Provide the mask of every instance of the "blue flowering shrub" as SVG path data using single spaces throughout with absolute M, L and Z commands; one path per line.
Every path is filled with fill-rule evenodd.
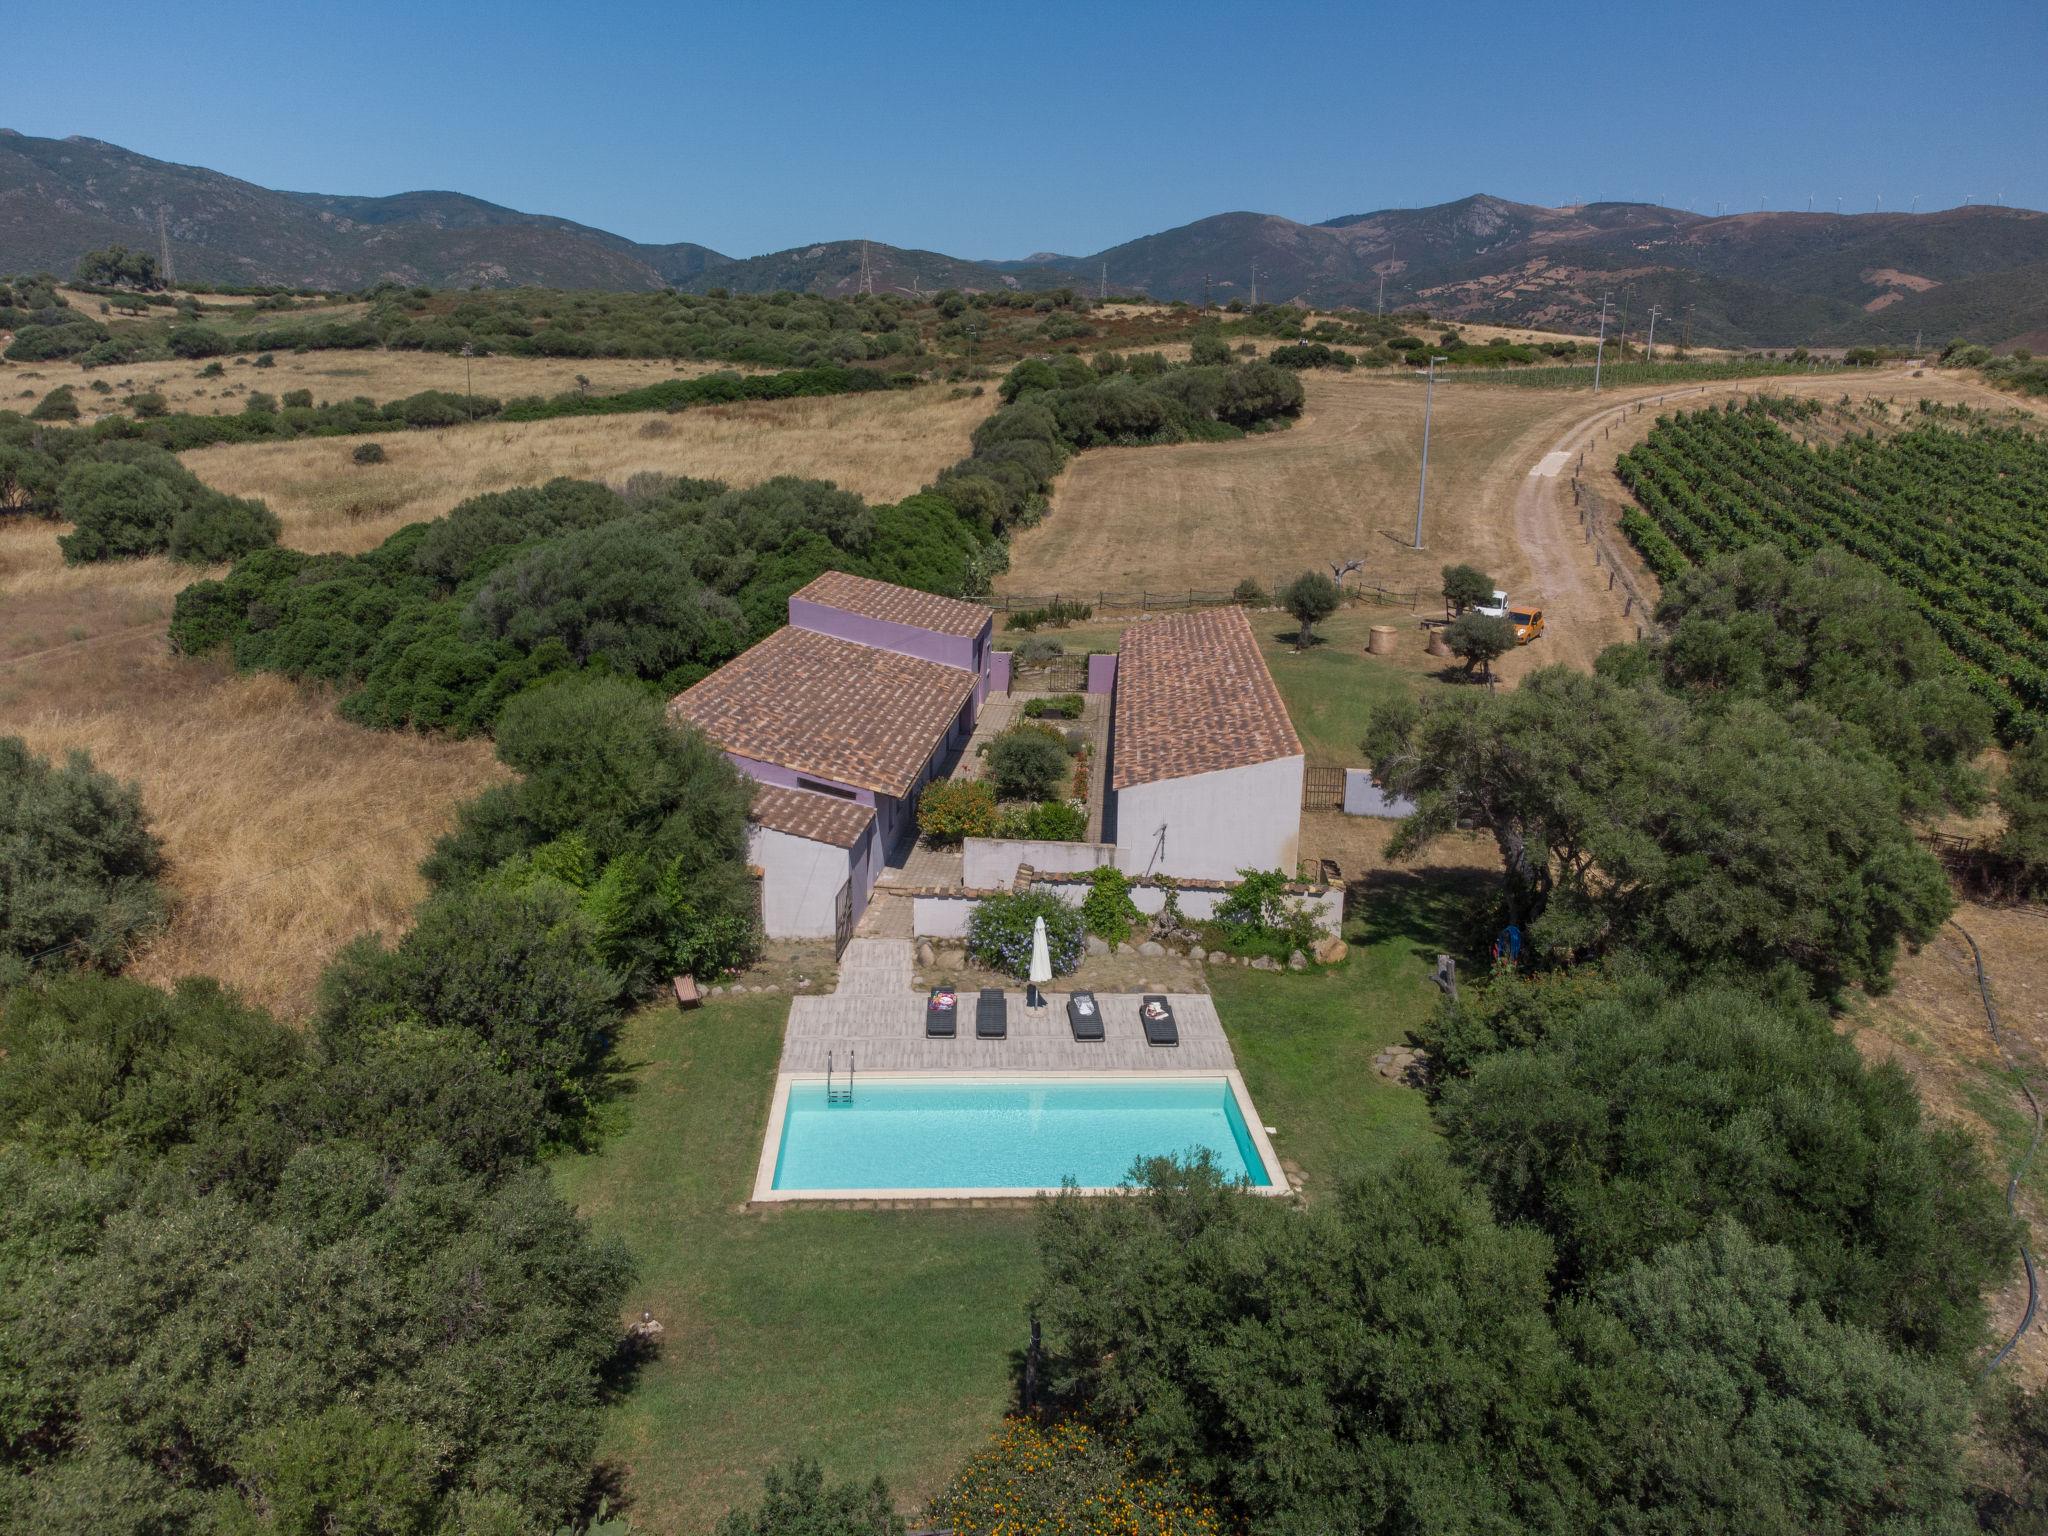
M 1085 931 L 1079 911 L 1048 892 L 998 893 L 981 899 L 969 919 L 966 948 L 971 959 L 991 969 L 1022 979 L 1028 978 L 1036 918 L 1045 918 L 1049 953 L 1055 976 L 1077 970 L 1085 951 Z

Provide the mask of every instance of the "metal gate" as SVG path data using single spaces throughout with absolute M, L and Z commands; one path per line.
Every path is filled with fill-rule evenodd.
M 836 958 L 842 955 L 853 934 L 852 883 L 850 878 L 839 887 L 835 900 L 834 951 Z
M 1341 767 L 1307 766 L 1304 771 L 1303 809 L 1341 809 L 1344 801 L 1346 770 Z

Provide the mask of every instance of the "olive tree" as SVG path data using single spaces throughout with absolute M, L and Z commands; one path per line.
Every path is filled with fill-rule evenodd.
M 1314 626 L 1336 612 L 1341 602 L 1341 593 L 1335 582 L 1320 572 L 1305 572 L 1294 580 L 1281 594 L 1281 603 L 1297 623 L 1295 650 L 1302 650 L 1315 643 Z

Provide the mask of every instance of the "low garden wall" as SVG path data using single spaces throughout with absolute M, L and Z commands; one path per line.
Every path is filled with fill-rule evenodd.
M 1346 814 L 1386 819 L 1400 819 L 1412 814 L 1416 807 L 1412 800 L 1385 792 L 1373 783 L 1369 772 L 1362 769 L 1346 769 L 1342 807 Z
M 1064 872 L 1085 871 L 1117 862 L 1116 845 L 1080 842 L 1054 842 L 1025 839 L 968 837 L 963 840 L 963 882 L 967 887 L 984 890 L 1005 889 L 1012 885 L 1020 868 L 1029 866 L 1042 872 Z
M 1088 881 L 1023 865 L 1010 883 L 995 886 L 924 890 L 913 894 L 913 936 L 947 941 L 964 939 L 972 912 L 984 896 L 1017 889 L 1044 891 L 1078 908 L 1091 888 Z M 1131 880 L 1129 896 L 1147 918 L 1163 910 L 1169 891 L 1178 891 L 1181 914 L 1192 922 L 1210 919 L 1235 885 L 1228 882 L 1184 880 L 1168 882 L 1139 877 Z M 1306 907 L 1321 934 L 1340 936 L 1346 895 L 1342 885 L 1288 884 L 1288 897 Z

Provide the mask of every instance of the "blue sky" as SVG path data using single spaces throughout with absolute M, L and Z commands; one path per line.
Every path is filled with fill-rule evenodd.
M 1798 207 L 1949 206 L 1969 196 L 2048 208 L 2048 3 L 1971 0 L 1952 6 L 1863 3 L 1405 4 L 725 4 L 355 3 L 331 6 L 193 0 L 82 23 L 71 7 L 19 7 L 8 20 L 9 52 L 37 67 L 8 74 L 0 125 L 39 135 L 83 134 L 271 186 L 348 194 L 448 188 L 653 241 L 692 239 L 737 256 L 856 235 L 978 258 L 1092 250 L 1217 212 L 1249 208 L 1307 220 L 1487 192 L 1521 200 L 1656 199 L 1701 210 Z

